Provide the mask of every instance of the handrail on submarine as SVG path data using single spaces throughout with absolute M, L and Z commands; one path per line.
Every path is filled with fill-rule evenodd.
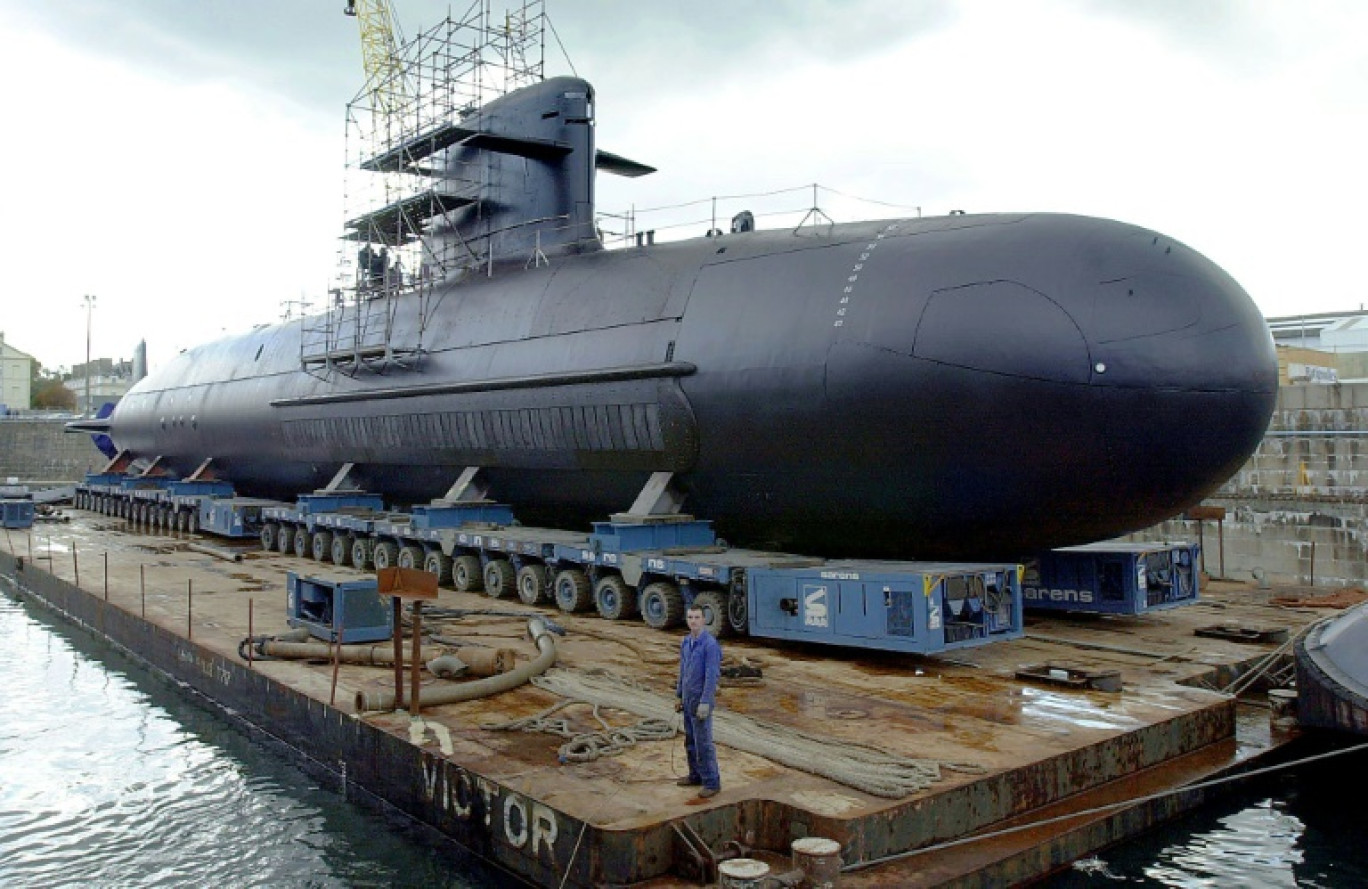
M 362 390 L 340 393 L 331 393 L 273 400 L 268 403 L 273 407 L 285 407 L 427 396 L 443 394 L 466 393 L 632 380 L 693 375 L 698 367 L 690 362 L 673 361 L 661 363 L 579 371 L 573 371 L 495 378 L 484 380 Z

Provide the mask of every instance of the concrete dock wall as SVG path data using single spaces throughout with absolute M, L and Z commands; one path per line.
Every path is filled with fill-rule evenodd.
M 0 421 L 0 482 L 14 476 L 21 482 L 79 482 L 86 472 L 100 469 L 109 461 L 95 448 L 89 435 L 67 434 L 64 430 L 65 419 L 30 418 L 6 418 Z
M 1168 521 L 1131 537 L 1136 540 L 1204 539 L 1207 572 L 1219 576 L 1222 554 L 1225 576 L 1241 579 L 1262 578 L 1270 584 L 1368 586 L 1368 383 L 1328 385 L 1298 385 L 1281 388 L 1268 433 L 1251 458 L 1205 505 L 1224 507 L 1228 513 L 1220 529 L 1212 520 L 1199 529 L 1196 521 Z

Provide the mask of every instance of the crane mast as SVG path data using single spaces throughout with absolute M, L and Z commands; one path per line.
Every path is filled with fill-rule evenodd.
M 378 110 L 385 114 L 394 114 L 401 104 L 406 93 L 404 85 L 404 69 L 398 50 L 400 42 L 393 8 L 389 0 L 349 0 L 343 13 L 357 18 L 362 46 L 363 64 L 370 90 L 375 98 Z

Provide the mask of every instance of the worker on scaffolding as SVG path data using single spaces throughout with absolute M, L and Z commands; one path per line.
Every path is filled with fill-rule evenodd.
M 361 248 L 358 252 L 357 263 L 357 287 L 363 289 L 369 284 L 374 253 L 368 241 Z

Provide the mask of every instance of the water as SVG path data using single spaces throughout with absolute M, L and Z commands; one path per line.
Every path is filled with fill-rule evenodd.
M 508 884 L 435 834 L 345 801 L 336 786 L 323 786 L 272 750 L 260 746 L 230 720 L 108 647 L 0 593 L 0 813 L 0 887 L 98 886 L 103 887 L 431 887 L 468 889 Z
M 246 735 L 238 726 L 102 643 L 0 593 L 0 805 L 0 887 L 196 887 L 208 884 L 241 887 L 430 887 L 468 889 L 506 885 L 508 881 L 424 830 L 398 823 L 343 800 L 336 786 L 324 786 Z M 1044 883 L 1054 889 L 1121 886 L 1349 889 L 1368 883 L 1368 755 L 1357 755 L 1252 781 L 1191 815 L 1102 854 Z

